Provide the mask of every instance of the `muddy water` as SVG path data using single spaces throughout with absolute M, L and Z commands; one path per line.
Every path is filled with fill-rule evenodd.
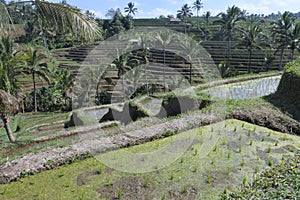
M 278 87 L 281 77 L 282 76 L 274 76 L 276 77 L 271 77 L 241 82 L 229 84 L 224 85 L 211 88 L 205 91 L 209 93 L 213 98 L 219 98 L 238 99 L 247 99 L 256 98 L 269 95 L 270 94 L 275 93 Z

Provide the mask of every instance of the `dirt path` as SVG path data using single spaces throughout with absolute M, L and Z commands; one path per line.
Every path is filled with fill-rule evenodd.
M 212 115 L 200 114 L 191 114 L 179 119 L 175 119 L 162 123 L 124 133 L 109 137 L 99 137 L 100 132 L 85 134 L 81 141 L 69 146 L 60 148 L 49 148 L 44 151 L 36 153 L 30 153 L 22 157 L 6 163 L 0 167 L 0 184 L 5 184 L 18 179 L 26 175 L 31 175 L 63 165 L 71 163 L 77 159 L 83 159 L 89 157 L 95 153 L 102 153 L 120 148 L 139 144 L 165 137 L 166 130 L 169 130 L 175 133 L 179 133 L 193 128 L 219 121 L 221 120 Z

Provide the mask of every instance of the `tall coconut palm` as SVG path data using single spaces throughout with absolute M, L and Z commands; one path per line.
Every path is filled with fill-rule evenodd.
M 137 34 L 137 36 L 140 42 L 140 46 L 141 50 L 140 49 L 139 55 L 141 58 L 142 62 L 144 65 L 144 70 L 146 86 L 146 94 L 149 95 L 149 88 L 148 77 L 147 66 L 149 62 L 150 50 L 149 46 L 150 40 L 150 36 L 148 34 L 144 33 L 139 33 L 141 34 Z
M 283 58 L 284 51 L 286 47 L 290 44 L 290 39 L 291 33 L 290 35 L 291 28 L 292 28 L 295 21 L 295 17 L 293 17 L 291 13 L 286 11 L 287 12 L 284 12 L 280 19 L 273 23 L 272 29 L 271 31 L 275 41 L 278 45 L 277 49 L 275 53 L 278 51 L 280 51 L 280 55 L 279 70 L 282 70 Z
M 184 4 L 181 9 L 177 11 L 179 17 L 183 19 L 185 23 L 185 33 L 186 35 L 187 27 L 187 18 L 191 17 L 194 14 L 191 11 L 190 5 L 189 7 L 188 4 Z
M 8 137 L 11 143 L 15 141 L 15 138 L 11 129 L 9 123 L 10 116 L 13 116 L 16 112 L 18 108 L 18 105 L 17 100 L 15 97 L 8 93 L 3 90 L 0 89 L 0 116 L 2 120 Z
M 199 29 L 199 13 L 201 9 L 202 7 L 203 9 L 203 2 L 202 4 L 201 0 L 197 0 L 193 3 L 193 7 L 191 7 L 195 10 L 197 10 L 197 29 Z
M 163 78 L 164 88 L 164 92 L 166 92 L 166 65 L 166 49 L 169 44 L 173 41 L 174 37 L 172 33 L 168 30 L 160 30 L 154 37 L 154 42 L 158 44 L 163 50 Z
M 34 0 L 28 0 L 24 1 L 19 1 L 11 2 L 8 4 L 0 3 L 0 27 L 6 27 L 11 24 L 13 24 L 11 21 L 11 17 L 8 11 L 8 6 L 21 5 L 27 5 L 31 4 L 34 9 L 35 14 L 31 16 L 36 18 L 39 27 L 42 31 L 47 27 L 51 26 L 52 27 L 59 27 L 65 29 L 71 30 L 75 34 L 80 35 L 87 39 L 93 39 L 97 37 L 101 36 L 101 32 L 96 22 L 88 19 L 82 14 L 81 10 L 70 6 L 59 3 L 55 3 L 46 1 Z M 43 35 L 44 42 L 46 42 L 45 37 L 45 31 Z M 7 28 L 5 29 L 0 29 L 7 33 Z
M 126 14 L 127 12 L 129 17 L 132 13 L 133 17 L 137 11 L 137 8 L 133 7 L 135 6 L 133 2 L 129 2 L 127 6 L 127 7 L 124 8 Z
M 21 52 L 21 58 L 23 62 L 24 60 L 24 67 L 23 71 L 28 74 L 31 74 L 32 78 L 33 85 L 34 101 L 34 112 L 37 112 L 37 108 L 36 89 L 36 76 L 37 76 L 49 82 L 49 70 L 45 61 L 46 57 L 46 55 L 42 53 L 38 53 L 38 50 L 33 48 L 34 47 L 28 47 L 25 52 Z
M 228 8 L 226 13 L 221 13 L 217 15 L 221 18 L 213 22 L 214 24 L 221 25 L 221 31 L 224 32 L 228 42 L 227 53 L 227 64 L 230 65 L 231 49 L 231 44 L 233 37 L 233 33 L 234 31 L 237 27 L 237 23 L 240 21 L 245 20 L 244 13 L 244 11 L 241 11 L 241 9 L 235 6 L 233 6 Z
M 247 48 L 249 54 L 248 55 L 248 73 L 252 72 L 251 71 L 252 52 L 254 48 L 260 49 L 264 48 L 261 46 L 263 43 L 263 35 L 262 30 L 258 25 L 252 24 L 247 28 L 245 29 L 240 29 L 241 34 L 241 38 L 239 40 L 240 45 L 241 45 Z
M 209 20 L 211 16 L 211 13 L 212 12 L 208 11 L 204 14 L 205 22 L 206 20 L 206 25 L 210 24 L 209 23 Z

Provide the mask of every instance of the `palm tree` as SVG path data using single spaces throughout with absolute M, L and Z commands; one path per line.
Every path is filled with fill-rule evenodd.
M 90 40 L 101 36 L 101 32 L 99 27 L 95 21 L 90 20 L 85 17 L 79 9 L 66 5 L 59 3 L 55 3 L 46 1 L 34 0 L 28 0 L 24 1 L 19 1 L 11 2 L 8 4 L 0 3 L 0 27 L 6 27 L 12 24 L 11 17 L 8 11 L 8 6 L 21 5 L 27 5 L 31 4 L 34 9 L 35 14 L 30 17 L 35 17 L 38 24 L 40 30 L 45 31 L 45 27 L 59 27 L 65 29 L 71 30 L 73 34 L 81 35 L 85 38 Z M 45 32 L 43 32 L 43 37 L 46 48 L 47 46 L 45 36 Z M 8 28 L 4 29 L 1 28 L 2 32 L 6 33 Z
M 258 25 L 252 24 L 246 29 L 240 29 L 241 33 L 241 39 L 239 39 L 240 45 L 245 46 L 247 49 L 249 53 L 248 58 L 248 73 L 252 72 L 251 71 L 252 49 L 253 50 L 254 48 L 261 49 L 262 49 L 261 44 L 263 44 L 262 39 L 263 39 L 262 30 Z
M 148 77 L 147 66 L 149 62 L 149 58 L 150 54 L 149 49 L 150 51 L 148 44 L 150 41 L 150 36 L 147 34 L 141 33 L 137 35 L 137 36 L 140 42 L 140 45 L 141 51 L 139 51 L 139 55 L 141 58 L 142 62 L 144 65 L 144 70 L 146 86 L 146 93 L 149 97 L 149 88 Z
M 17 77 L 21 72 L 20 69 L 18 56 L 16 51 L 13 51 L 13 42 L 7 35 L 6 37 L 2 36 L 0 39 L 0 89 L 4 90 L 10 94 L 17 95 L 17 90 L 19 87 Z
M 189 38 L 181 39 L 183 38 L 179 39 L 180 43 L 180 45 L 182 48 L 183 49 L 182 54 L 181 56 L 186 59 L 190 66 L 189 73 L 189 81 L 191 85 L 192 83 L 192 65 L 195 60 L 192 60 L 196 57 L 198 58 L 200 56 L 199 51 L 199 43 Z
M 125 9 L 125 13 L 128 13 L 128 16 L 132 15 L 130 14 L 135 15 L 136 11 L 137 13 L 137 8 L 134 7 L 134 3 L 133 2 L 129 2 L 127 6 L 128 7 L 123 8 Z
M 298 23 L 293 24 L 291 28 L 290 35 L 289 33 L 290 42 L 291 56 L 291 60 L 294 61 L 294 52 L 296 49 L 299 50 L 300 34 L 300 22 L 296 22 Z
M 178 12 L 178 16 L 183 19 L 184 19 L 185 23 L 185 33 L 186 35 L 187 23 L 187 18 L 191 17 L 193 14 L 191 11 L 190 5 L 189 7 L 188 4 L 184 4 L 181 9 L 181 10 L 176 11 Z
M 211 16 L 211 12 L 209 11 L 207 11 L 204 16 L 206 23 L 207 26 L 209 23 L 209 19 Z
M 294 25 L 295 19 L 292 15 L 291 13 L 286 11 L 287 12 L 284 12 L 280 19 L 279 19 L 271 25 L 273 25 L 273 26 L 271 31 L 275 41 L 278 45 L 277 49 L 275 53 L 277 53 L 277 51 L 280 51 L 280 55 L 279 70 L 282 70 L 283 58 L 284 51 L 286 47 L 290 44 L 291 40 L 290 41 L 291 37 L 291 30 Z
M 47 64 L 45 63 L 46 55 L 41 53 L 38 53 L 38 50 L 37 50 L 32 47 L 28 47 L 27 50 L 21 53 L 21 58 L 25 65 L 23 71 L 28 74 L 31 74 L 32 76 L 33 85 L 34 101 L 34 112 L 37 112 L 37 108 L 36 89 L 36 76 L 38 76 L 49 82 L 49 69 L 47 68 Z
M 221 18 L 213 22 L 216 24 L 221 25 L 221 29 L 225 34 L 227 38 L 228 43 L 227 54 L 227 64 L 230 65 L 231 49 L 231 44 L 233 37 L 233 32 L 236 28 L 238 22 L 244 20 L 245 20 L 244 15 L 244 11 L 241 11 L 240 8 L 236 7 L 237 6 L 233 6 L 228 8 L 226 13 L 221 13 L 217 15 Z
M 18 108 L 18 106 L 17 99 L 13 96 L 7 92 L 4 92 L 6 91 L 0 89 L 0 116 L 2 120 L 8 137 L 11 143 L 15 141 L 15 138 L 9 124 L 9 120 L 10 116 L 14 115 L 16 112 Z
M 154 36 L 154 40 L 157 44 L 161 46 L 163 50 L 163 65 L 164 63 L 163 70 L 163 76 L 164 88 L 164 92 L 166 92 L 166 73 L 165 68 L 166 62 L 165 64 L 166 58 L 166 49 L 169 44 L 173 41 L 173 34 L 168 30 L 161 30 Z
M 197 29 L 199 29 L 199 13 L 201 8 L 203 8 L 203 2 L 202 4 L 201 0 L 197 0 L 193 3 L 193 7 L 191 7 L 195 10 L 197 10 Z

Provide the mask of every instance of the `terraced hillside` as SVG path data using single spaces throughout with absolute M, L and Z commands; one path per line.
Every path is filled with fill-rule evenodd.
M 182 57 L 175 53 L 179 51 L 178 45 L 174 44 L 169 46 L 165 52 L 165 57 L 163 50 L 153 48 L 149 49 L 148 55 L 149 64 L 145 65 L 141 64 L 142 66 L 139 73 L 147 73 L 147 82 L 150 84 L 163 85 L 163 75 L 165 71 L 166 80 L 174 80 L 174 77 L 179 75 L 193 84 L 198 84 L 202 82 L 204 78 L 198 61 L 193 60 L 189 62 Z M 66 68 L 76 75 L 81 75 L 87 67 L 91 66 L 97 68 L 97 65 L 102 64 L 110 64 L 116 57 L 116 55 L 110 55 L 112 51 L 116 53 L 116 49 L 122 49 L 120 47 L 121 43 L 109 42 L 106 44 L 99 44 L 87 45 L 74 48 L 65 49 L 61 49 L 53 51 L 53 54 L 57 59 L 61 68 Z M 99 92 L 105 92 L 116 95 L 117 92 L 121 96 L 123 93 L 114 87 L 120 79 L 118 75 L 118 70 L 115 68 L 108 67 L 101 77 Z M 132 79 L 136 78 L 129 74 L 126 74 L 125 77 L 127 86 L 130 86 L 134 84 Z M 132 51 L 131 57 L 139 60 L 143 63 L 141 56 L 139 54 L 139 49 Z M 204 59 L 200 61 L 204 65 L 209 65 L 213 64 L 211 59 L 203 56 Z M 140 75 L 138 78 L 143 79 L 144 75 Z M 167 67 L 163 67 L 165 63 Z M 96 95 L 96 91 L 92 94 Z M 94 62 L 96 58 L 98 61 Z

